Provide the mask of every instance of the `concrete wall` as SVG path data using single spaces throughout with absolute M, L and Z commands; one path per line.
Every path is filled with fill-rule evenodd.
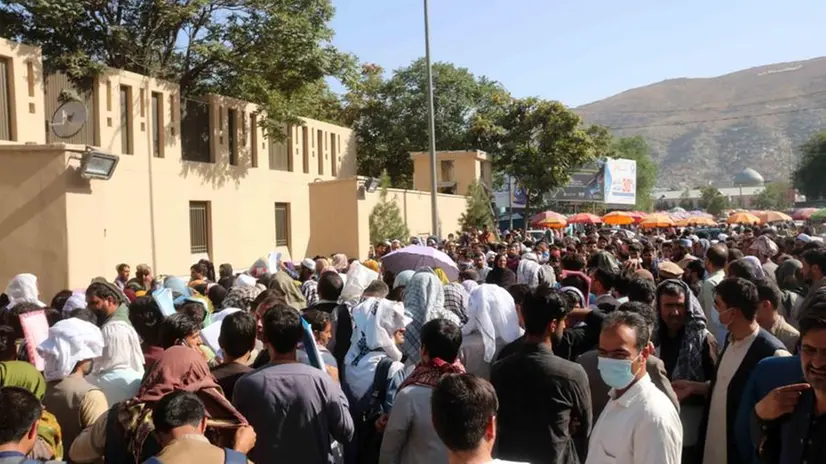
M 441 151 L 437 152 L 436 170 L 437 182 L 452 181 L 456 183 L 456 195 L 464 195 L 468 193 L 470 184 L 479 179 L 484 180 L 488 186 L 492 186 L 492 178 L 491 161 L 486 153 L 477 150 L 469 151 Z M 431 192 L 431 177 L 430 158 L 428 152 L 413 152 L 411 156 L 413 163 L 413 190 L 427 192 Z M 454 165 L 453 174 L 453 179 L 443 179 L 441 161 L 453 161 Z
M 39 48 L 26 45 L 0 38 L 0 58 L 8 64 L 9 102 L 9 108 L 0 108 L 0 111 L 6 111 L 10 112 L 11 139 L 2 142 L 39 143 L 45 143 L 44 121 L 52 115 L 44 115 L 43 72 L 41 53 Z

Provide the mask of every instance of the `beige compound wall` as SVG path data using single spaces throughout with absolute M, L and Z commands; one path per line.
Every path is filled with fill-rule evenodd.
M 10 122 L 11 136 L 9 140 L 4 140 L 0 143 L 16 142 L 23 143 L 45 143 L 44 122 L 47 118 L 44 114 L 43 69 L 40 48 L 26 45 L 0 38 L 0 58 L 6 65 L 9 95 L 8 102 L 9 107 L 0 109 L 10 115 Z

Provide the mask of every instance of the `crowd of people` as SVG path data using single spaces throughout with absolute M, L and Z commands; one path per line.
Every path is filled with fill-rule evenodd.
M 273 264 L 264 257 L 242 272 L 204 260 L 192 265 L 190 278 L 157 277 L 148 265 L 119 264 L 115 279 L 94 278 L 86 289 L 62 291 L 43 303 L 35 275 L 21 274 L 11 279 L 0 300 L 0 464 L 47 461 L 132 463 L 451 464 L 503 463 L 560 464 L 689 464 L 826 463 L 826 398 L 826 245 L 809 230 L 733 227 L 720 231 L 685 229 L 648 230 L 590 228 L 534 242 L 520 231 L 498 234 L 487 228 L 453 236 L 376 244 L 369 258 L 360 262 L 341 254 Z M 406 247 L 437 247 L 454 262 L 390 270 L 388 254 Z M 34 347 L 28 323 L 31 315 L 46 318 L 48 335 Z

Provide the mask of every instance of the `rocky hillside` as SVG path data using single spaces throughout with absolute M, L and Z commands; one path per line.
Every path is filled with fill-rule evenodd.
M 618 136 L 643 135 L 652 148 L 654 160 L 659 166 L 658 187 L 680 188 L 704 185 L 711 181 L 718 186 L 730 186 L 733 175 L 747 167 L 755 168 L 768 181 L 788 178 L 796 159 L 796 148 L 813 133 L 826 127 L 826 57 L 804 61 L 761 66 L 713 78 L 672 79 L 626 91 L 611 97 L 576 108 L 587 122 L 608 126 Z

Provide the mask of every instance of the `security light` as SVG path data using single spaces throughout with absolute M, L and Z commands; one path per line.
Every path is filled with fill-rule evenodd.
M 114 173 L 120 158 L 116 155 L 90 150 L 83 154 L 81 159 L 80 174 L 84 179 L 92 179 L 109 180 Z
M 372 177 L 365 181 L 365 189 L 368 193 L 372 193 L 376 191 L 379 185 L 379 179 Z

